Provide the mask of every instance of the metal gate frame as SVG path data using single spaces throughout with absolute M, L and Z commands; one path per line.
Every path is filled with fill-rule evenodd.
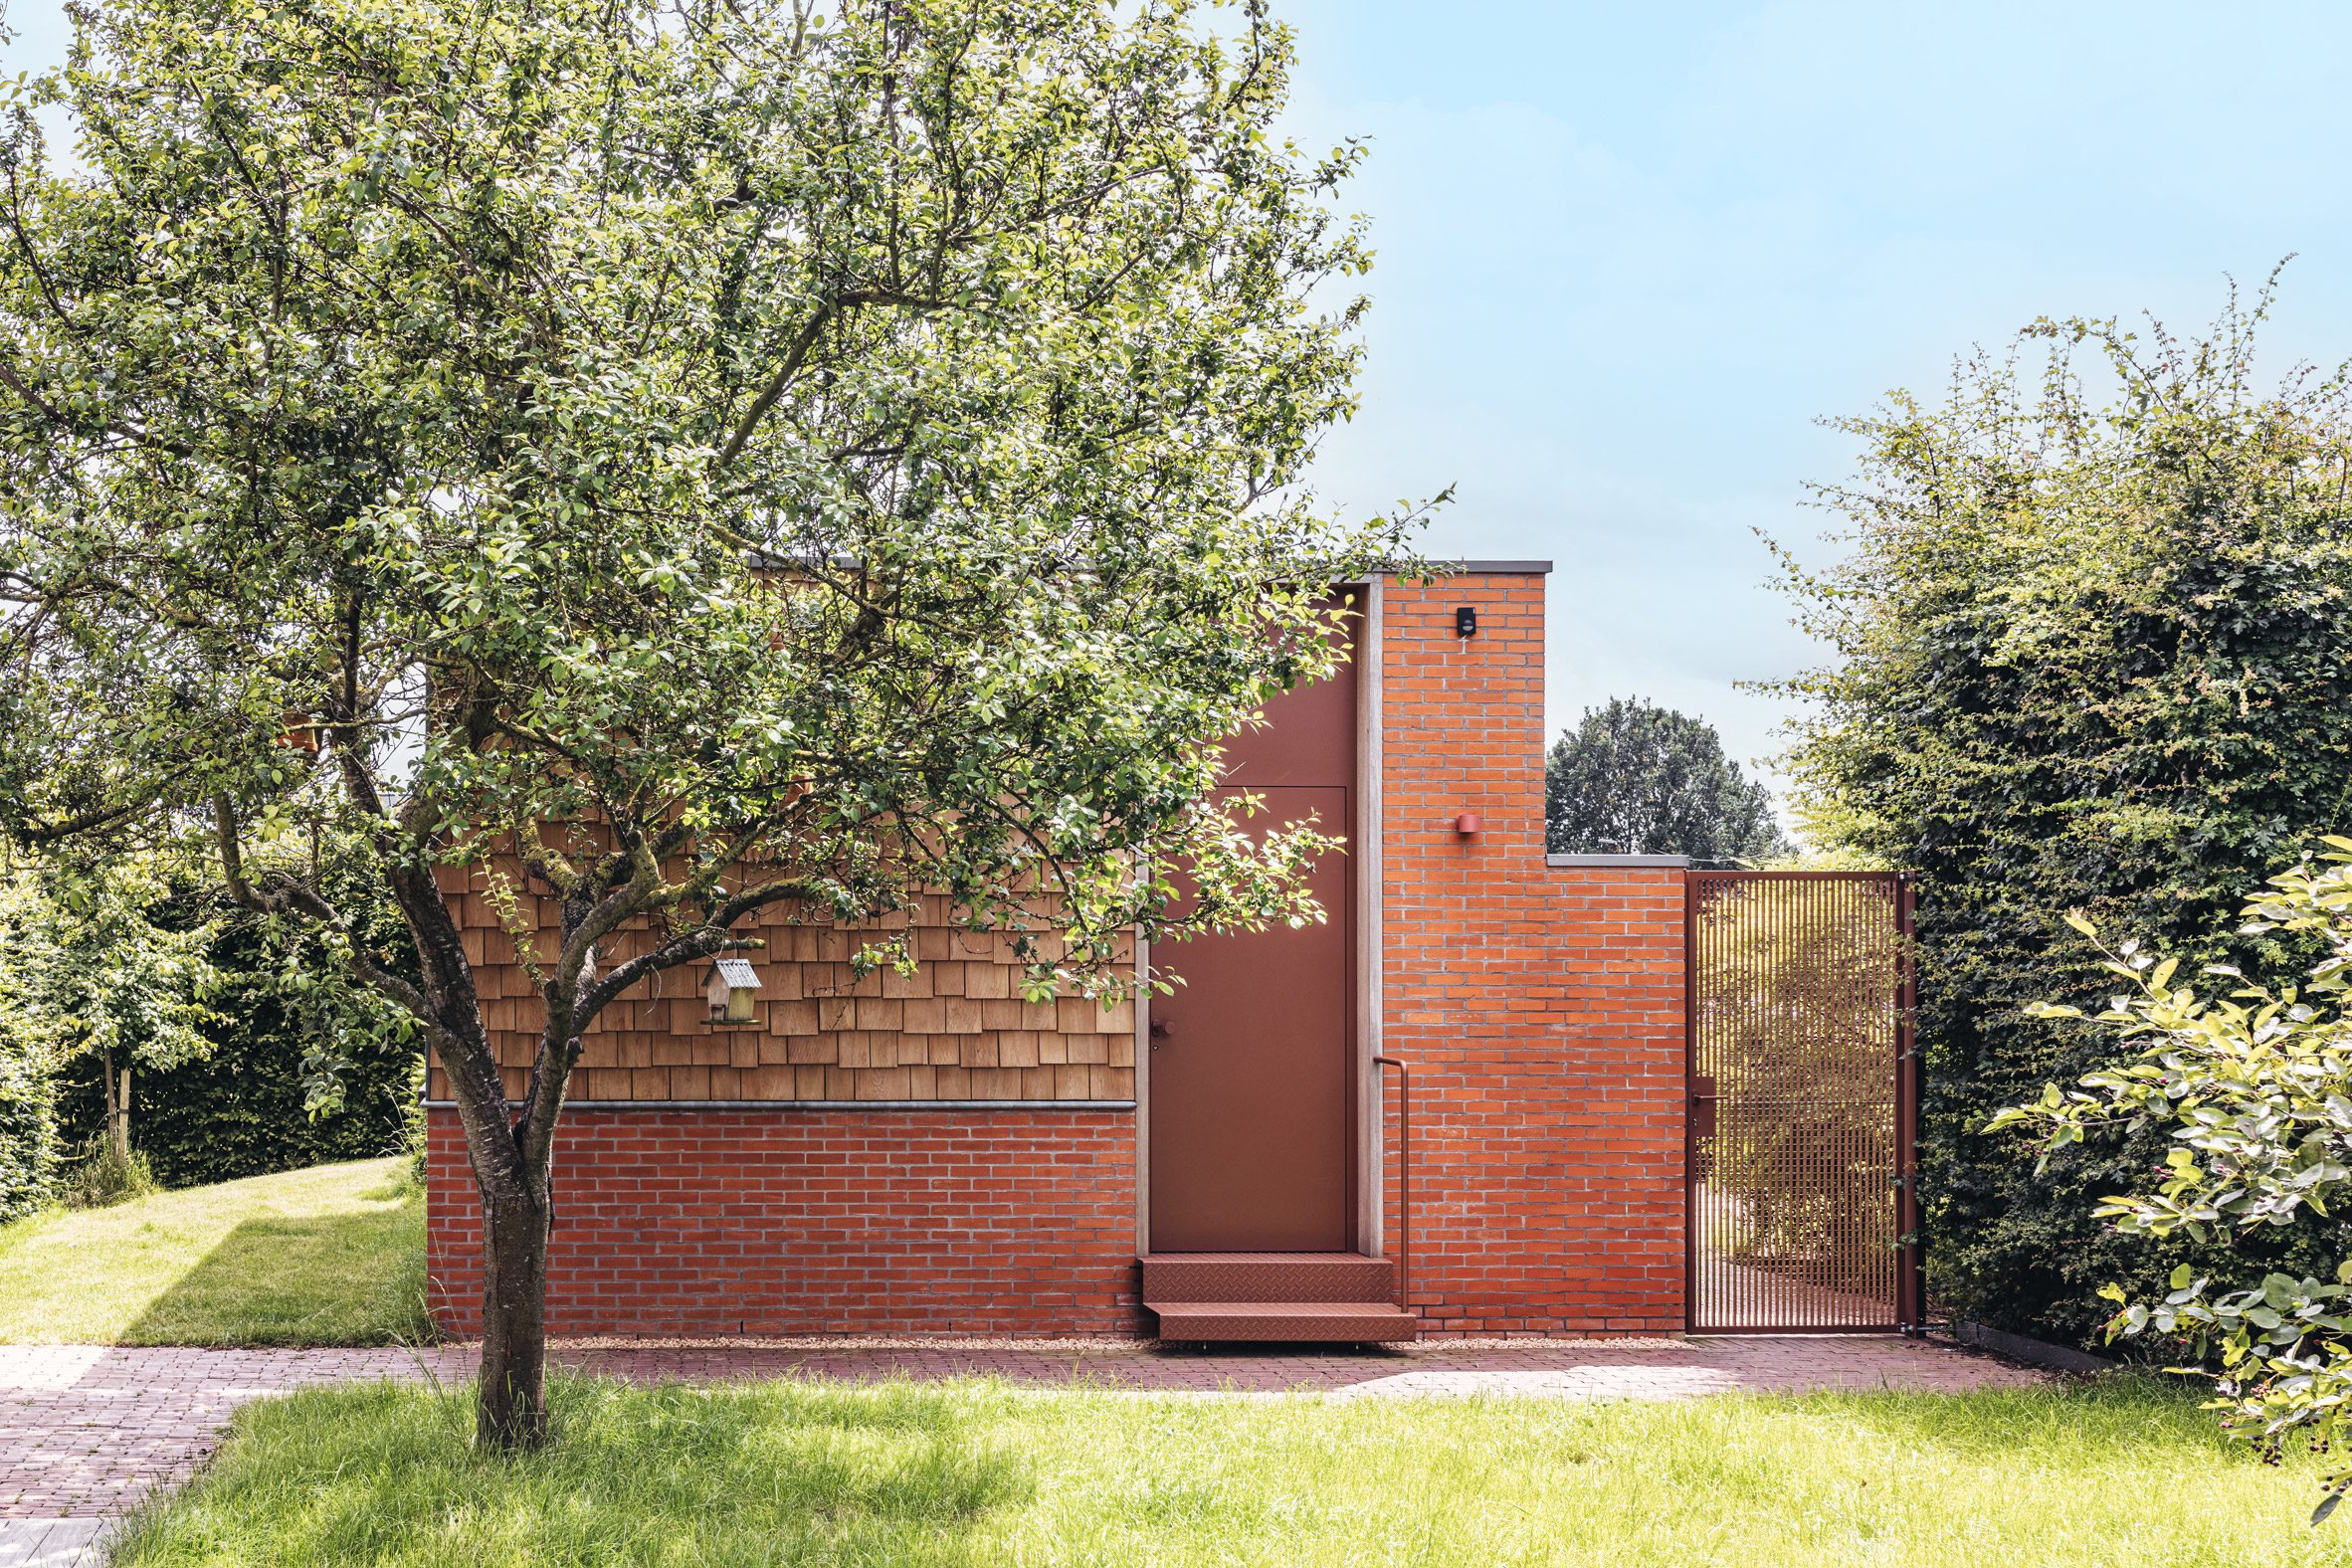
M 1753 1334 L 1899 1333 L 1908 1336 L 1924 1332 L 1925 1312 L 1918 1192 L 1918 1130 L 1921 1100 L 1921 1065 L 1915 1030 L 1917 983 L 1914 877 L 1909 873 L 1799 871 L 1689 871 L 1684 875 L 1684 1129 L 1685 1328 L 1688 1333 L 1711 1335 Z M 1699 1089 L 1698 968 L 1693 959 L 1699 886 L 1705 882 L 1864 881 L 1889 884 L 1894 909 L 1897 973 L 1893 1035 L 1895 1077 L 1893 1101 L 1895 1214 L 1899 1249 L 1895 1270 L 1894 1322 L 1882 1325 L 1837 1325 L 1707 1326 L 1700 1319 L 1699 1108 L 1703 1097 Z

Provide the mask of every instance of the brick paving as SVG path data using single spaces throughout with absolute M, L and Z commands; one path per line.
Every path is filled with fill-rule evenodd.
M 1949 1391 L 2035 1386 L 2048 1376 L 1977 1352 L 1886 1337 L 1758 1338 L 1544 1341 L 1436 1341 L 1384 1349 L 1229 1349 L 1196 1353 L 1127 1341 L 583 1341 L 555 1345 L 551 1358 L 561 1365 L 645 1381 L 714 1381 L 798 1376 L 838 1381 L 994 1376 L 1025 1387 L 1095 1386 L 1135 1391 L 1246 1394 L 1317 1392 L 1338 1396 L 1459 1395 L 1667 1399 L 1722 1393 L 1891 1389 Z M 9 1560 L 8 1520 L 105 1517 L 153 1486 L 183 1479 L 209 1452 L 237 1405 L 309 1384 L 382 1378 L 464 1380 L 473 1369 L 473 1349 L 453 1344 L 425 1349 L 225 1350 L 48 1346 L 0 1347 L 0 1563 Z

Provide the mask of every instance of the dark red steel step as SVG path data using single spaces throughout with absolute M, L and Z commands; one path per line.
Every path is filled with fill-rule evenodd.
M 1149 1255 L 1141 1260 L 1144 1306 L 1158 1315 L 1161 1339 L 1194 1341 L 1386 1342 L 1416 1339 L 1419 1319 L 1393 1302 L 1394 1267 L 1390 1260 L 1354 1254 L 1302 1253 L 1194 1253 Z
M 1330 1342 L 1410 1342 L 1418 1337 L 1418 1318 L 1389 1302 L 1145 1302 L 1158 1315 L 1160 1339 L 1184 1341 Z

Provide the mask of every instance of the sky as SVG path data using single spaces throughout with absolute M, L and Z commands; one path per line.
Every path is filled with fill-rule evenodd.
M 1553 729 L 1613 695 L 1642 695 L 1714 720 L 1741 761 L 1775 753 L 1785 703 L 1736 684 L 1790 674 L 1825 656 L 1790 624 L 1757 528 L 1826 560 L 1831 517 L 1804 505 L 1805 485 L 1851 475 L 1855 444 L 1816 420 L 1868 411 L 1894 386 L 1934 391 L 1970 344 L 2001 345 L 2038 315 L 2156 313 L 2177 328 L 2209 324 L 2234 274 L 2249 290 L 2292 251 L 2270 334 L 2271 368 L 2352 357 L 2352 207 L 2344 196 L 2348 136 L 2338 84 L 2352 57 L 2352 7 L 2080 3 L 1635 4 L 1276 0 L 1300 34 L 1294 119 L 1301 140 L 1369 136 L 1368 163 L 1349 201 L 1370 216 L 1376 249 L 1361 414 L 1325 442 L 1317 478 L 1328 497 L 1355 508 L 1458 487 L 1431 549 L 1470 557 L 1549 557 L 1547 697 Z
M 1759 528 L 1819 563 L 1835 554 L 1804 486 L 1850 475 L 1854 444 L 1816 421 L 1869 410 L 1890 387 L 1935 388 L 1971 344 L 1999 345 L 2037 315 L 2155 313 L 2177 328 L 2209 323 L 2233 275 L 2250 288 L 2293 252 L 2268 339 L 2273 369 L 2352 356 L 2352 222 L 2340 81 L 2352 57 L 2352 6 L 1977 1 L 1940 3 L 1635 4 L 1578 0 L 1274 0 L 1300 37 L 1289 125 L 1308 147 L 1365 136 L 1371 153 L 1344 201 L 1369 216 L 1377 253 L 1359 416 L 1327 437 L 1313 479 L 1326 499 L 1359 511 L 1456 488 L 1426 546 L 1439 557 L 1549 558 L 1547 707 L 1554 730 L 1613 695 L 1641 695 L 1715 721 L 1735 759 L 1769 766 L 1786 705 L 1738 683 L 1790 675 L 1825 656 L 1789 624 Z M 64 49 L 61 0 L 13 0 L 3 72 L 51 65 Z

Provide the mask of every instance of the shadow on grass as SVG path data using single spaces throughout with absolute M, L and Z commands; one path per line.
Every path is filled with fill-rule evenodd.
M 414 1338 L 424 1331 L 422 1228 L 411 1208 L 386 1208 L 316 1216 L 256 1218 L 240 1223 L 154 1298 L 118 1336 L 125 1344 L 275 1345 L 383 1343 L 392 1338 Z
M 472 1450 L 472 1388 L 458 1385 L 442 1393 L 386 1385 L 310 1391 L 248 1408 L 216 1463 L 189 1487 L 133 1520 L 113 1561 L 128 1564 L 234 1561 L 463 1565 L 742 1564 L 803 1561 L 955 1565 L 1002 1560 L 1002 1547 L 981 1540 L 990 1511 L 1032 1498 L 1036 1486 L 1026 1460 L 982 1436 L 983 1408 L 915 1388 L 851 1391 L 803 1386 L 644 1387 L 560 1375 L 550 1385 L 557 1440 L 544 1452 L 513 1457 Z

